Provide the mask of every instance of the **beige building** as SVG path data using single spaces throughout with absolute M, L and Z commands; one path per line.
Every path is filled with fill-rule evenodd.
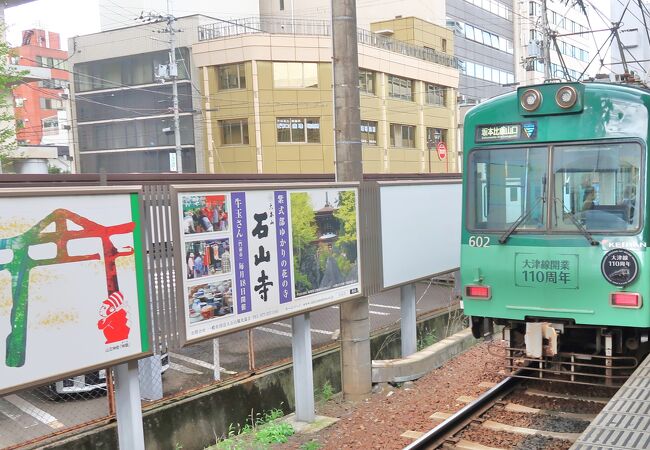
M 199 72 L 198 83 L 204 98 L 202 125 L 206 152 L 204 171 L 210 173 L 332 173 L 334 169 L 333 97 L 332 92 L 331 40 L 328 22 L 304 21 L 291 23 L 295 34 L 286 34 L 286 22 L 263 18 L 259 23 L 213 24 L 199 28 L 199 42 L 192 45 L 192 59 Z M 456 92 L 458 85 L 457 60 L 451 55 L 453 34 L 445 28 L 411 17 L 372 23 L 372 32 L 359 31 L 359 54 L 363 155 L 364 173 L 412 173 L 458 171 L 456 108 Z M 448 147 L 447 158 L 441 160 L 435 150 L 440 141 Z

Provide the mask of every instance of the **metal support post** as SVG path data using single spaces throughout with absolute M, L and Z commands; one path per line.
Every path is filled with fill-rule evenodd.
M 611 357 L 613 356 L 613 342 L 611 333 L 608 332 L 603 334 L 605 341 L 605 352 L 606 360 L 605 358 L 606 372 L 606 385 L 610 387 L 613 383 L 612 374 L 612 370 L 613 362 Z
M 416 314 L 416 287 L 414 282 L 400 287 L 401 305 L 401 354 L 403 358 L 416 352 L 417 350 L 417 337 Z
M 335 140 L 335 173 L 337 182 L 356 181 L 363 181 L 361 134 L 360 127 L 360 99 L 358 85 L 358 53 L 356 7 L 356 0 L 332 0 L 332 33 Z M 364 297 L 342 303 L 340 309 L 342 384 L 344 398 L 351 400 L 360 400 L 369 396 L 372 388 L 371 371 L 369 311 L 368 299 Z M 364 241 L 361 245 L 364 254 Z
M 502 329 L 503 339 L 505 341 L 506 353 L 506 373 L 512 373 L 514 370 L 514 363 L 513 356 L 514 352 L 511 350 L 512 346 L 511 339 L 511 332 L 510 328 L 506 326 Z
M 315 418 L 315 412 L 313 382 L 312 351 L 311 342 L 310 319 L 309 313 L 292 317 L 292 339 L 293 373 L 295 402 L 296 420 L 303 422 L 314 422 Z
M 140 391 L 138 377 L 138 362 L 134 360 L 117 365 L 114 369 L 115 387 L 116 413 L 119 444 L 119 448 L 123 450 L 145 450 L 144 437 L 140 396 Z
M 150 357 L 138 360 L 138 375 L 142 399 L 152 401 L 162 399 L 163 397 L 162 367 L 160 355 L 153 355 Z
M 221 378 L 220 374 L 221 372 L 220 362 L 219 339 L 213 339 L 213 362 L 214 366 L 213 373 L 213 377 L 215 381 L 219 381 Z

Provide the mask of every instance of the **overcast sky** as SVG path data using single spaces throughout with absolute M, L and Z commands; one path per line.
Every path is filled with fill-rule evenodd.
M 7 39 L 12 46 L 18 46 L 21 42 L 21 31 L 32 28 L 40 28 L 60 33 L 62 40 L 62 47 L 67 50 L 67 39 L 72 36 L 96 32 L 100 30 L 98 5 L 96 0 L 38 0 L 31 3 L 6 9 L 5 14 L 5 20 L 7 28 Z

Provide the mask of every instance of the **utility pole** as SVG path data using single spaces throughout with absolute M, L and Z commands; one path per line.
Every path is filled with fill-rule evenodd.
M 542 53 L 544 64 L 544 81 L 547 82 L 551 79 L 551 67 L 550 44 L 550 37 L 549 35 L 550 31 L 548 23 L 547 8 L 547 0 L 541 0 L 542 38 Z
M 174 22 L 175 24 L 176 19 L 171 13 L 170 0 L 167 0 L 167 23 L 170 39 L 170 55 L 169 74 L 172 81 L 172 95 L 173 103 L 174 125 L 175 148 L 176 158 L 177 173 L 183 173 L 182 153 L 180 130 L 179 105 L 178 100 L 178 89 L 177 85 L 178 71 L 176 60 L 176 48 Z
M 179 173 L 183 172 L 179 109 L 177 80 L 178 78 L 178 68 L 176 60 L 176 31 L 175 27 L 176 18 L 171 12 L 171 1 L 167 0 L 167 15 L 150 13 L 146 14 L 142 13 L 136 20 L 140 20 L 146 23 L 166 22 L 166 29 L 162 32 L 169 33 L 169 44 L 170 48 L 169 55 L 169 63 L 163 72 L 156 75 L 161 78 L 172 80 L 172 104 L 174 125 L 173 129 L 175 141 L 175 157 L 170 159 L 170 170 Z
M 332 0 L 332 41 L 333 59 L 335 146 L 335 173 L 337 182 L 363 181 L 361 132 L 360 131 L 360 109 L 357 28 L 355 0 Z M 342 388 L 345 398 L 352 400 L 362 400 L 371 394 L 371 369 L 369 313 L 368 299 L 364 297 L 342 303 L 340 309 Z

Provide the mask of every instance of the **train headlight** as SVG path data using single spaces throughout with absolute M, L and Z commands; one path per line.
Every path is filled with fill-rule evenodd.
M 578 95 L 576 89 L 571 86 L 564 86 L 557 90 L 555 97 L 556 102 L 561 108 L 566 109 L 573 107 L 576 104 Z
M 521 99 L 521 105 L 525 110 L 530 112 L 536 110 L 540 105 L 542 101 L 542 96 L 541 92 L 536 89 L 528 89 L 522 94 Z

